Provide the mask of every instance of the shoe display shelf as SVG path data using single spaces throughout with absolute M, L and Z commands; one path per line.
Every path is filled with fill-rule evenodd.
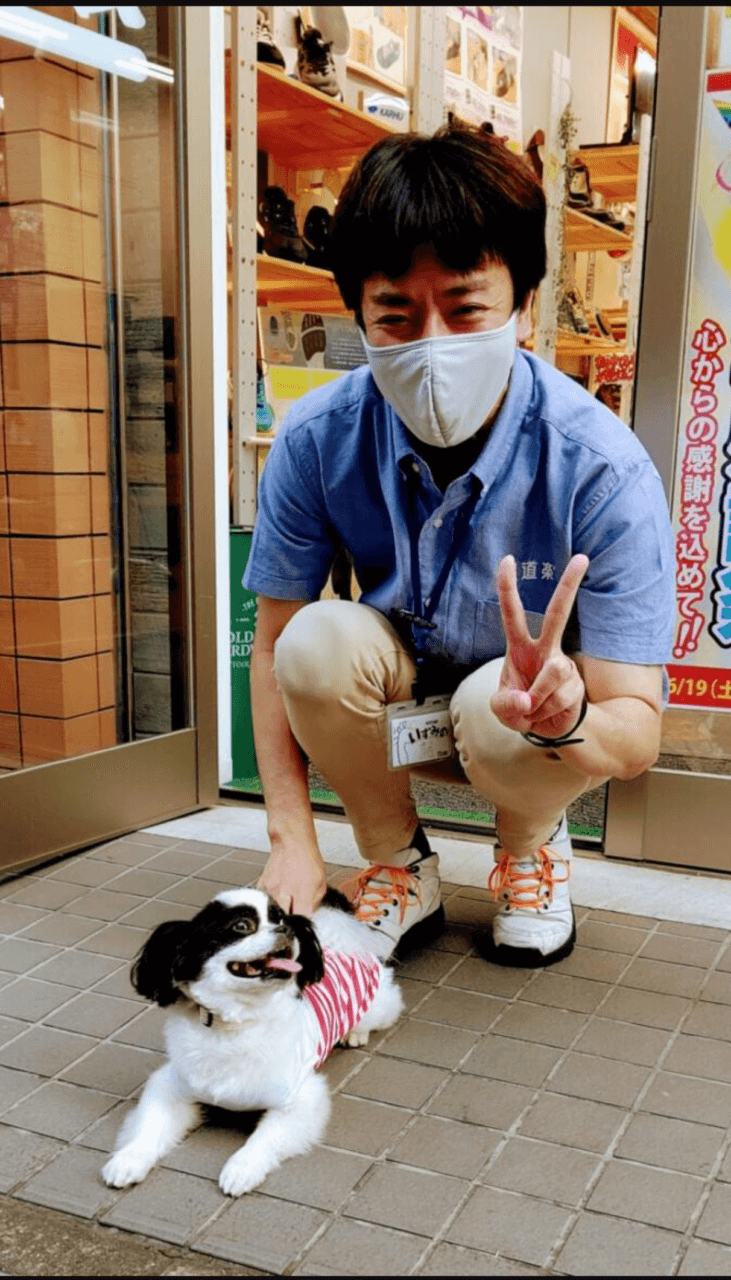
M 639 163 L 639 145 L 608 145 L 580 148 L 572 158 L 580 159 L 588 168 L 592 190 L 600 192 L 606 203 L 619 202 L 631 203 L 635 201 Z M 568 252 L 632 249 L 632 236 L 578 209 L 566 209 L 565 246 Z

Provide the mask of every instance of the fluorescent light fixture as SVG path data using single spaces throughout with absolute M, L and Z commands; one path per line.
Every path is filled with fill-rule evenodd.
M 149 61 L 142 50 L 131 45 L 23 6 L 0 6 L 0 32 L 15 40 L 47 53 L 57 53 L 71 60 L 138 83 L 143 83 L 150 77 L 169 84 L 174 83 L 174 73 L 171 69 Z

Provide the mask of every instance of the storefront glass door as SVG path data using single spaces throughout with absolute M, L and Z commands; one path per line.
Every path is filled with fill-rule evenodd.
M 13 837 L 0 847 L 0 865 L 10 866 L 136 825 L 139 820 L 196 803 L 189 642 L 185 332 L 183 298 L 179 9 L 160 7 L 108 9 L 0 7 L 0 771 L 0 801 Z

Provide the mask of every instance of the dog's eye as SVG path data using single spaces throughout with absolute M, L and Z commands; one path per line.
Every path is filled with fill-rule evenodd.
M 235 932 L 245 934 L 255 931 L 255 923 L 249 918 L 243 918 L 234 922 L 232 927 Z

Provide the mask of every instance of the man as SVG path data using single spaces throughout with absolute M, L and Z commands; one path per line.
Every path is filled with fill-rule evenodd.
M 633 779 L 657 759 L 664 694 L 663 663 L 670 657 L 673 620 L 672 538 L 662 483 L 643 447 L 623 424 L 576 383 L 515 345 L 529 334 L 533 295 L 545 272 L 545 197 L 527 166 L 488 136 L 463 127 L 443 127 L 431 138 L 404 134 L 378 143 L 358 162 L 343 190 L 332 228 L 335 279 L 363 334 L 368 364 L 299 401 L 275 441 L 263 476 L 258 516 L 245 583 L 260 597 L 252 665 L 252 703 L 257 756 L 267 804 L 271 854 L 259 883 L 287 909 L 311 913 L 325 890 L 325 874 L 309 802 L 306 758 L 311 759 L 341 799 L 368 867 L 349 889 L 359 914 L 381 937 L 382 955 L 428 939 L 443 926 L 438 867 L 411 798 L 410 769 L 393 767 L 393 740 L 419 742 L 454 735 L 455 753 L 444 763 L 427 744 L 424 768 L 467 780 L 496 806 L 499 844 L 489 882 L 501 906 L 480 948 L 494 962 L 522 965 L 547 965 L 570 953 L 576 935 L 569 891 L 571 848 L 565 814 L 567 803 L 610 777 Z M 362 593 L 358 602 L 318 600 L 338 545 L 349 551 Z M 418 716 L 431 706 L 429 695 L 444 695 L 436 721 L 404 719 L 395 705 L 407 701 Z

